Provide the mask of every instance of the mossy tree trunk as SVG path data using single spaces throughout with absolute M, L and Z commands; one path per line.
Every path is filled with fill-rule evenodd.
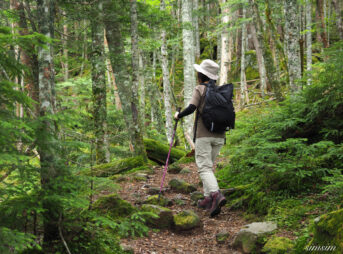
M 57 132 L 56 125 L 52 117 L 55 113 L 55 88 L 53 60 L 53 49 L 51 41 L 47 41 L 45 47 L 41 46 L 38 50 L 39 76 L 39 107 L 41 119 L 37 134 L 37 144 L 40 157 L 41 175 L 41 182 L 43 195 L 42 199 L 44 232 L 43 244 L 45 253 L 50 253 L 51 247 L 53 241 L 59 240 L 58 226 L 59 216 L 62 211 L 61 204 L 51 197 L 56 195 L 57 183 L 56 178 L 62 175 L 62 169 L 58 165 L 58 151 Z M 37 8 L 39 20 L 38 22 L 40 30 L 39 32 L 52 41 L 54 37 L 54 19 L 55 13 L 53 0 L 37 0 Z
M 104 46 L 104 28 L 102 19 L 103 7 L 103 1 L 99 0 L 94 3 L 91 21 L 92 41 L 92 51 L 91 55 L 92 71 L 92 81 L 93 103 L 93 114 L 95 134 L 96 142 L 95 140 L 96 148 L 96 163 L 98 164 L 106 162 L 109 162 L 109 154 L 106 139 L 107 126 L 106 87 L 106 60 Z

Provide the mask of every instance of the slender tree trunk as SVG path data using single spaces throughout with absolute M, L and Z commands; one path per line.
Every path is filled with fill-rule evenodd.
M 192 4 L 191 0 L 182 0 L 182 14 L 183 36 L 183 47 L 184 69 L 184 106 L 187 107 L 190 100 L 192 96 L 193 90 L 196 84 L 195 74 L 193 65 L 195 61 L 194 50 L 194 41 L 192 21 L 192 12 L 191 8 Z M 192 136 L 193 128 L 193 119 L 191 116 L 187 116 L 184 121 L 185 127 L 185 131 L 188 136 Z
M 169 81 L 168 53 L 167 48 L 166 31 L 164 27 L 162 30 L 161 37 L 162 41 L 161 50 L 161 59 L 163 78 L 163 83 L 164 105 L 165 109 L 166 125 L 166 135 L 169 143 L 171 141 L 173 129 L 172 116 L 171 94 L 170 79 Z M 163 13 L 165 10 L 165 4 L 164 0 L 161 0 L 161 4 L 160 9 Z
M 95 137 L 96 163 L 100 164 L 108 161 L 106 154 L 108 154 L 108 148 L 106 144 L 107 129 L 107 125 L 106 88 L 106 61 L 104 45 L 104 38 L 103 15 L 102 17 L 103 9 L 103 2 L 104 1 L 100 0 L 95 3 L 93 7 L 94 15 L 91 20 L 92 42 L 92 52 L 91 56 L 92 72 L 92 80 L 93 102 L 93 117 L 94 121 Z
M 296 84 L 296 80 L 301 79 L 301 70 L 300 53 L 299 38 L 300 36 L 298 18 L 298 14 L 297 10 L 298 10 L 297 0 L 285 0 L 284 4 L 284 8 L 287 13 L 285 16 L 285 39 L 288 43 L 286 50 L 287 54 L 288 62 L 289 77 L 290 87 L 293 92 L 298 91 L 301 87 Z
M 130 10 L 131 18 L 131 40 L 132 62 L 132 85 L 131 89 L 132 93 L 131 100 L 131 107 L 133 123 L 133 130 L 135 139 L 133 144 L 134 150 L 135 155 L 141 155 L 146 161 L 147 158 L 143 140 L 143 126 L 139 106 L 139 97 L 138 93 L 139 81 L 139 60 L 138 37 L 138 28 L 137 5 L 137 0 L 130 0 L 131 6 Z
M 241 77 L 240 96 L 240 108 L 243 109 L 245 104 L 248 102 L 248 96 L 246 79 L 245 70 L 245 64 L 246 66 L 245 59 L 245 54 L 246 46 L 247 34 L 246 23 L 244 22 L 242 26 L 242 30 L 241 55 Z M 245 19 L 246 15 L 246 9 L 245 4 L 242 9 L 242 14 L 243 14 L 242 18 Z
M 306 65 L 306 69 L 309 73 L 312 69 L 312 31 L 311 33 L 312 25 L 312 7 L 311 0 L 306 0 L 306 31 L 307 29 L 306 36 L 306 58 L 307 62 Z M 310 85 L 311 83 L 311 79 L 310 74 L 308 74 L 307 85 Z
M 228 28 L 229 24 L 228 25 L 230 18 L 230 11 L 226 0 L 221 0 L 222 7 L 222 18 L 221 22 L 223 26 L 223 29 L 221 33 L 221 51 L 220 72 L 220 80 L 219 85 L 222 85 L 227 83 L 228 81 L 228 77 L 229 67 L 232 59 L 230 47 Z
M 261 94 L 264 98 L 267 87 L 267 80 L 265 63 L 264 58 L 262 53 L 262 49 L 260 44 L 257 38 L 255 24 L 251 24 L 250 27 L 251 34 L 252 36 L 253 42 L 256 52 L 257 59 L 259 72 L 261 89 Z
M 280 89 L 280 85 L 278 80 L 276 76 L 277 72 L 273 63 L 273 61 L 271 53 L 270 43 L 268 40 L 267 36 L 263 36 L 263 24 L 258 7 L 257 1 L 255 0 L 250 0 L 252 4 L 254 13 L 254 22 L 256 25 L 257 38 L 261 46 L 263 56 L 265 60 L 266 68 L 267 79 L 276 96 L 277 100 L 282 100 L 282 97 Z
M 316 0 L 317 6 L 316 10 L 316 14 L 317 22 L 316 20 L 317 26 L 317 40 L 321 42 L 322 42 L 324 48 L 328 48 L 329 46 L 327 38 L 327 35 L 325 27 L 324 7 L 324 0 Z
M 193 0 L 193 12 L 194 12 L 193 16 L 195 32 L 195 57 L 198 61 L 200 58 L 200 41 L 199 24 L 199 0 Z
M 343 26 L 341 10 L 342 1 L 338 0 L 333 0 L 334 9 L 336 10 L 336 20 L 337 28 L 339 33 L 339 37 L 342 41 L 343 39 Z
M 64 10 L 62 14 L 63 16 L 63 22 L 64 20 L 63 29 L 62 43 L 63 53 L 63 62 L 62 60 L 64 76 L 64 81 L 68 80 L 69 76 L 69 72 L 68 55 L 68 29 L 66 16 L 66 12 Z
M 139 103 L 140 113 L 140 117 L 142 121 L 142 125 L 145 126 L 145 77 L 144 73 L 145 73 L 142 53 L 140 53 L 139 56 Z M 142 128 L 143 134 L 146 128 Z
M 44 234 L 44 253 L 51 253 L 52 242 L 59 239 L 58 225 L 59 215 L 62 211 L 62 207 L 56 200 L 49 197 L 53 195 L 58 188 L 56 178 L 61 175 L 61 170 L 58 166 L 57 162 L 58 158 L 57 149 L 57 132 L 55 123 L 51 118 L 55 113 L 55 88 L 53 60 L 53 51 L 52 44 L 48 42 L 44 47 L 39 47 L 38 52 L 39 74 L 39 104 L 40 116 L 44 118 L 40 122 L 37 135 L 37 144 L 40 157 L 41 171 L 41 181 L 43 192 L 47 196 L 41 200 L 44 200 L 42 205 L 44 210 L 43 214 Z M 40 33 L 49 39 L 53 39 L 53 30 L 55 13 L 54 10 L 54 4 L 52 0 L 38 0 L 37 5 Z

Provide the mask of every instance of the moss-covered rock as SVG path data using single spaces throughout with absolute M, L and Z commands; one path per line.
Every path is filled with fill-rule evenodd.
M 196 187 L 195 186 L 188 183 L 182 179 L 173 179 L 169 181 L 169 185 L 173 191 L 178 192 L 186 194 L 196 191 Z
M 180 172 L 182 169 L 180 165 L 181 164 L 175 163 L 169 166 L 168 167 L 168 173 L 175 174 L 181 173 Z
M 111 194 L 109 195 L 100 197 L 99 199 L 95 201 L 93 205 L 93 209 L 101 213 L 102 214 L 107 214 L 113 218 L 116 218 L 128 216 L 138 210 L 128 202 L 127 201 L 122 199 L 116 194 Z
M 230 235 L 229 232 L 225 231 L 223 231 L 217 234 L 216 235 L 216 240 L 217 242 L 223 244 L 221 243 L 225 243 L 228 239 Z
M 190 210 L 186 210 L 174 215 L 173 221 L 174 219 L 175 229 L 178 230 L 190 230 L 200 225 L 200 219 L 199 217 L 194 211 Z
M 204 199 L 204 197 L 203 193 L 202 193 L 198 191 L 194 191 L 196 192 L 192 192 L 190 195 L 190 197 L 192 201 L 192 205 L 197 205 L 198 200 Z
M 274 236 L 270 238 L 264 246 L 262 250 L 264 252 L 270 254 L 282 254 L 291 253 L 294 248 L 294 244 L 292 240 L 288 238 L 284 237 L 280 237 Z
M 146 220 L 148 224 L 149 225 L 155 228 L 156 228 L 162 229 L 169 228 L 173 225 L 173 215 L 172 210 L 171 210 L 167 208 L 155 205 L 147 204 L 146 204 L 141 207 L 142 211 L 149 212 L 156 214 L 158 218 L 147 217 Z
M 188 155 L 184 156 L 176 162 L 179 164 L 186 164 L 195 162 L 195 158 L 193 154 L 193 156 L 186 156 Z
M 162 195 L 161 194 L 159 199 L 158 196 L 159 195 L 151 195 L 153 196 L 149 196 L 144 202 L 143 200 L 143 204 L 150 204 L 164 206 L 162 207 L 171 206 L 173 204 L 171 200 L 166 198 Z
M 313 238 L 307 247 L 308 249 L 313 246 L 330 246 L 335 247 L 335 250 L 329 253 L 343 253 L 343 209 L 340 209 L 321 216 L 317 219 L 315 221 L 312 229 L 313 233 Z
M 188 174 L 192 172 L 189 168 L 183 168 L 180 172 L 180 174 Z
M 95 176 L 101 177 L 105 177 L 121 173 L 136 168 L 144 166 L 145 164 L 142 156 L 135 156 L 137 157 L 132 157 L 123 159 L 108 163 L 97 165 L 93 167 L 93 172 L 88 174 L 92 174 Z
M 274 223 L 270 222 L 255 222 L 244 226 L 238 233 L 235 238 L 233 242 L 233 247 L 236 248 L 241 249 L 243 253 L 247 253 L 258 252 L 262 246 L 260 246 L 264 241 L 263 242 L 264 237 L 265 237 L 271 234 L 277 227 L 278 226 Z
M 163 144 L 155 140 L 151 139 L 144 139 L 144 144 L 146 149 L 147 155 L 149 159 L 159 163 L 159 164 L 164 165 L 169 151 L 169 145 L 165 144 Z M 172 147 L 170 156 L 169 163 L 171 163 L 175 162 L 181 158 L 186 155 L 186 151 L 175 148 L 173 148 Z

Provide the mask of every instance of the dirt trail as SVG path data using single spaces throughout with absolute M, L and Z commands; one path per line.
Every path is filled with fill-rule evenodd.
M 175 213 L 183 210 L 190 209 L 194 210 L 199 216 L 203 225 L 196 229 L 190 231 L 178 232 L 167 230 L 162 230 L 158 232 L 150 232 L 147 237 L 134 239 L 123 239 L 122 243 L 133 247 L 136 254 L 170 254 L 174 253 L 193 254 L 229 254 L 233 253 L 237 254 L 241 252 L 232 249 L 229 245 L 234 236 L 245 223 L 241 217 L 240 212 L 234 211 L 229 211 L 228 207 L 223 207 L 221 214 L 214 218 L 209 218 L 208 212 L 191 205 L 190 194 L 184 194 L 174 193 L 168 190 L 163 195 L 172 200 L 176 198 L 184 201 L 184 204 L 174 204 L 171 208 Z M 161 182 L 163 171 L 163 167 L 155 167 L 154 174 L 150 175 L 148 181 L 140 182 L 124 182 L 120 183 L 121 187 L 119 194 L 122 198 L 127 200 L 134 204 L 139 199 L 144 199 L 148 196 L 147 191 L 149 186 L 154 187 L 159 187 Z M 173 174 L 167 173 L 165 181 L 164 187 L 168 187 L 168 183 L 171 179 L 176 178 L 182 179 L 197 186 L 200 180 L 195 163 L 189 163 L 182 166 L 190 169 L 191 173 L 185 174 Z M 217 243 L 216 238 L 216 234 L 224 231 L 230 234 L 228 242 L 224 244 Z M 198 187 L 198 191 L 202 191 L 202 187 Z

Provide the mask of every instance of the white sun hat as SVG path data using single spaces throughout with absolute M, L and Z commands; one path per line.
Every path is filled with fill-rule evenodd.
M 204 60 L 203 60 L 200 65 L 196 64 L 194 64 L 194 67 L 196 71 L 201 73 L 213 80 L 217 80 L 219 78 L 218 74 L 219 70 L 219 65 L 212 60 L 208 59 Z

